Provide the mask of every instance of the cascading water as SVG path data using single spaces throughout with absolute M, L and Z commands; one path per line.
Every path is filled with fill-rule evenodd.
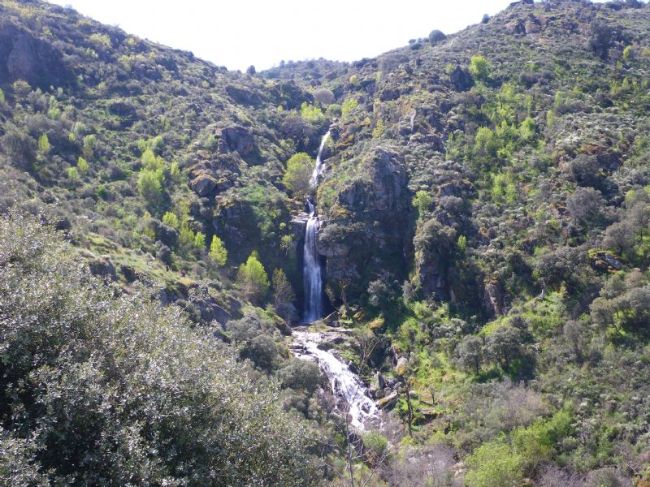
M 326 134 L 323 136 L 317 155 L 316 163 L 310 180 L 310 185 L 312 189 L 317 187 L 318 183 L 318 180 L 322 173 L 323 168 L 322 159 L 321 157 L 326 143 L 330 136 L 332 130 L 328 130 Z
M 323 300 L 321 266 L 317 245 L 319 222 L 314 203 L 308 198 L 307 203 L 309 214 L 306 226 L 303 256 L 304 309 L 303 319 L 304 323 L 308 324 L 320 319 L 323 315 Z M 322 138 L 318 152 L 314 169 L 310 181 L 311 189 L 316 189 L 323 168 L 322 159 L 322 154 L 326 143 L 330 135 L 329 130 Z
M 325 333 L 311 332 L 304 330 L 294 330 L 294 354 L 299 358 L 316 361 L 329 380 L 332 391 L 337 399 L 337 408 L 345 412 L 350 418 L 350 424 L 358 430 L 363 430 L 366 423 L 379 420 L 379 411 L 374 401 L 369 397 L 367 389 L 358 376 L 351 371 L 349 366 L 329 350 L 324 350 L 318 347 L 327 336 L 329 332 Z M 332 334 L 340 333 L 347 330 L 341 330 Z
M 359 377 L 352 372 L 348 365 L 331 352 L 319 348 L 326 334 L 294 330 L 294 352 L 297 357 L 316 361 L 321 369 L 329 379 L 332 391 L 337 398 L 337 409 L 345 410 L 350 419 L 350 425 L 363 431 L 365 421 L 378 418 L 378 409 Z M 317 245 L 320 224 L 314 201 L 307 198 L 308 219 L 306 224 L 303 255 L 304 310 L 302 323 L 310 324 L 323 317 L 322 270 Z M 329 130 L 322 138 L 317 156 L 316 163 L 310 182 L 311 188 L 315 190 L 323 171 L 322 153 L 330 134 Z

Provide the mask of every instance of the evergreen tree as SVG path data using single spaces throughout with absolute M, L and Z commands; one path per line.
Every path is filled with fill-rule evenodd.
M 228 254 L 227 250 L 222 240 L 216 235 L 214 235 L 211 242 L 209 254 L 210 258 L 217 264 L 220 266 L 224 266 L 227 262 Z

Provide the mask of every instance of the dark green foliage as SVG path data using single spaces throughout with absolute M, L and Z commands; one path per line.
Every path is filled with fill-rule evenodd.
M 245 367 L 235 361 L 230 352 L 202 333 L 190 330 L 179 309 L 162 307 L 139 293 L 116 298 L 116 292 L 90 276 L 79 264 L 70 249 L 60 244 L 57 236 L 27 220 L 14 216 L 0 224 L 0 285 L 3 347 L 1 351 L 0 412 L 3 424 L 0 475 L 15 482 L 70 482 L 78 484 L 183 483 L 190 485 L 304 485 L 312 479 L 306 451 L 304 427 L 277 408 L 277 391 L 258 378 L 253 384 Z

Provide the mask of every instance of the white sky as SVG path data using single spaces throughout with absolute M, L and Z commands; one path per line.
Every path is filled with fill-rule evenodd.
M 312 59 L 321 57 L 332 60 L 351 61 L 373 56 L 407 44 L 409 39 L 427 36 L 432 29 L 439 29 L 448 34 L 479 22 L 485 13 L 492 15 L 506 7 L 513 0 L 329 0 L 318 3 L 311 0 L 51 0 L 57 4 L 70 6 L 85 15 L 107 24 L 119 26 L 128 33 L 179 49 L 191 51 L 199 57 L 229 68 L 245 70 L 252 63 L 258 70 L 270 68 L 281 61 Z

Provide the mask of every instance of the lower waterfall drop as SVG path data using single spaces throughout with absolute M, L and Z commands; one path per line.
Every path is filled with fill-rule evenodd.
M 311 323 L 319 319 L 323 316 L 323 304 L 322 281 L 320 258 L 318 252 L 317 245 L 319 222 L 314 206 L 308 199 L 307 203 L 309 208 L 309 217 L 307 221 L 305 233 L 305 240 L 303 254 L 304 307 L 303 321 L 307 324 Z

